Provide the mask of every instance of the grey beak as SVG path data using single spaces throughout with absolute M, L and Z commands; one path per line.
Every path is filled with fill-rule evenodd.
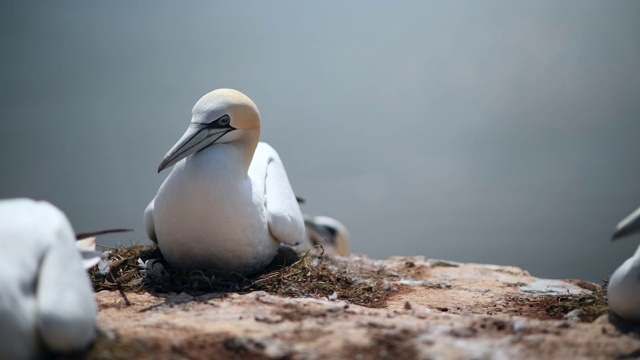
M 631 235 L 635 233 L 640 232 L 640 208 L 639 208 L 625 218 L 617 225 L 613 235 L 612 236 L 612 240 L 614 240 Z
M 206 124 L 192 123 L 177 143 L 169 150 L 160 163 L 158 169 L 158 173 L 190 155 L 195 153 L 214 143 L 227 133 L 236 129 L 229 125 L 223 126 L 217 126 L 216 123 Z

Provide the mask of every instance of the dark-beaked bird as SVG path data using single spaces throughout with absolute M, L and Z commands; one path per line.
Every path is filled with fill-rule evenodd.
M 619 267 L 615 271 L 609 280 L 607 292 L 609 306 L 612 311 L 624 319 L 640 322 L 640 246 L 634 254 Z M 640 208 L 639 208 L 623 219 L 616 227 L 612 239 L 614 240 L 635 234 L 640 232 Z

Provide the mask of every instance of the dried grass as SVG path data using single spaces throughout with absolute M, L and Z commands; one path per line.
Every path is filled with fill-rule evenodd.
M 330 297 L 369 307 L 382 307 L 394 291 L 387 280 L 387 275 L 383 268 L 360 262 L 355 262 L 340 258 L 324 257 L 322 247 L 315 248 L 300 256 L 289 249 L 283 248 L 269 266 L 261 273 L 248 277 L 235 273 L 204 271 L 180 272 L 170 268 L 164 260 L 160 250 L 154 245 L 115 248 L 110 254 L 111 265 L 107 274 L 101 274 L 97 267 L 91 268 L 90 273 L 95 290 L 119 290 L 123 292 L 137 292 L 146 291 L 158 293 L 184 292 L 194 295 L 212 292 L 231 292 L 246 293 L 259 290 L 272 294 L 293 297 L 312 297 L 317 298 Z M 158 259 L 162 261 L 167 273 L 159 276 L 143 276 L 138 267 L 138 257 L 142 260 Z

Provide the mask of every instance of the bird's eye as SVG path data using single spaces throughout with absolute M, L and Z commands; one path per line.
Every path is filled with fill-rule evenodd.
M 218 119 L 218 122 L 219 124 L 224 126 L 229 125 L 230 121 L 230 117 L 227 115 L 225 115 Z

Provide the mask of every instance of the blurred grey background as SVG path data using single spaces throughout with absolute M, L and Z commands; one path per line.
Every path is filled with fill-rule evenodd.
M 579 278 L 600 282 L 636 249 L 640 238 L 609 242 L 614 224 L 640 205 L 640 1 L 525 1 L 496 1 L 363 1 L 175 2 L 1 1 L 0 9 L 0 198 L 23 196 L 49 200 L 65 211 L 78 232 L 114 227 L 135 227 L 135 233 L 101 238 L 107 244 L 145 243 L 141 214 L 168 172 L 156 174 L 157 163 L 186 129 L 193 104 L 206 92 L 223 86 L 242 90 L 258 104 L 263 118 L 263 139 L 279 151 L 296 192 L 307 199 L 303 211 L 337 217 L 351 230 L 353 251 L 379 258 L 395 255 L 418 255 L 459 261 L 516 265 L 542 277 Z

